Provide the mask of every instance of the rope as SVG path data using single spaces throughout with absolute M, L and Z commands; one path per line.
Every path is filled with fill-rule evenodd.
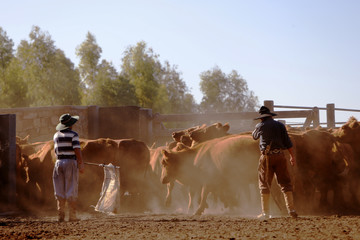
M 104 164 L 99 164 L 87 162 L 84 162 L 84 164 L 96 166 L 103 167 L 110 167 L 108 165 Z M 117 166 L 113 165 L 114 167 L 120 169 L 120 166 Z

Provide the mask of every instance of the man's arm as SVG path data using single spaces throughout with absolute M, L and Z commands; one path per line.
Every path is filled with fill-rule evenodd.
M 260 124 L 257 124 L 254 131 L 252 132 L 252 136 L 254 140 L 256 140 L 260 138 L 261 133 L 260 128 Z
M 84 171 L 84 163 L 82 157 L 81 149 L 79 148 L 74 148 L 75 153 L 77 160 L 78 165 L 80 173 L 83 173 Z
M 290 157 L 290 163 L 293 167 L 296 163 L 296 161 L 295 157 L 293 153 L 293 148 L 291 147 L 287 149 L 289 151 Z

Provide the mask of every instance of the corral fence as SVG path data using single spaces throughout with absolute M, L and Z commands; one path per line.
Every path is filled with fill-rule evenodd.
M 15 194 L 16 160 L 16 146 L 15 142 L 16 136 L 24 137 L 30 135 L 30 142 L 51 140 L 60 115 L 67 112 L 73 115 L 79 115 L 80 119 L 75 128 L 81 137 L 90 139 L 105 138 L 119 139 L 132 138 L 145 142 L 148 146 L 157 145 L 163 145 L 171 140 L 172 132 L 204 124 L 211 124 L 217 122 L 230 124 L 230 133 L 236 133 L 253 130 L 258 121 L 252 120 L 260 115 L 256 112 L 236 112 L 189 114 L 165 114 L 153 113 L 151 109 L 142 108 L 137 106 L 110 107 L 88 106 L 54 106 L 52 107 L 22 108 L 8 109 L 0 109 L 0 203 L 14 203 Z M 334 104 L 328 104 L 324 107 L 306 107 L 275 105 L 273 101 L 267 100 L 263 104 L 277 114 L 276 118 L 290 125 L 294 125 L 303 128 L 323 126 L 331 129 L 344 122 L 335 121 L 336 112 L 344 112 L 360 113 L 360 110 L 352 109 L 336 108 Z M 320 112 L 326 112 L 326 122 L 320 122 Z M 294 123 L 286 122 L 290 119 L 300 119 L 300 122 Z
M 168 129 L 160 126 L 164 126 L 165 123 L 174 122 L 184 122 L 191 123 L 188 127 L 199 125 L 206 123 L 221 122 L 223 123 L 230 122 L 231 133 L 238 133 L 253 130 L 258 121 L 252 120 L 260 115 L 256 112 L 239 112 L 235 113 L 229 112 L 223 112 L 221 113 L 187 114 L 159 114 L 154 116 L 153 120 L 156 126 L 153 130 L 152 136 L 153 136 L 155 140 L 171 136 L 171 132 L 182 130 L 178 128 Z M 335 113 L 340 111 L 345 112 L 360 113 L 360 110 L 354 109 L 336 108 L 334 103 L 325 105 L 327 107 L 309 107 L 295 106 L 275 105 L 273 100 L 267 100 L 262 104 L 268 107 L 273 112 L 277 114 L 276 118 L 288 125 L 298 127 L 303 129 L 310 128 L 316 128 L 320 126 L 327 128 L 334 128 L 346 122 L 336 121 L 335 117 Z M 320 111 L 324 111 L 326 115 L 326 122 L 320 122 Z M 299 122 L 291 123 L 292 119 L 295 119 Z M 291 120 L 288 123 L 287 120 Z

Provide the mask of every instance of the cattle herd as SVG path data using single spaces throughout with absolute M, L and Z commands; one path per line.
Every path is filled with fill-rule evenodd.
M 81 139 L 83 158 L 86 162 L 101 164 L 112 164 L 120 167 L 120 197 L 121 207 L 118 212 L 179 212 L 199 215 L 205 213 L 221 212 L 242 215 L 257 214 L 261 212 L 257 178 L 258 159 L 260 155 L 258 141 L 253 140 L 250 132 L 235 134 L 229 134 L 230 125 L 218 123 L 211 125 L 203 125 L 172 133 L 174 141 L 165 146 L 149 147 L 144 142 L 133 139 L 108 139 L 102 138 L 94 140 Z M 294 200 L 298 214 L 356 214 L 360 212 L 360 128 L 358 120 L 351 116 L 348 122 L 336 130 L 320 129 L 299 130 L 289 128 L 288 132 L 294 145 L 297 163 L 294 167 L 289 164 L 294 190 Z M 53 192 L 52 171 L 55 160 L 53 148 L 53 141 L 29 143 L 27 139 L 17 138 L 17 176 L 17 206 L 25 211 L 35 212 L 40 210 L 51 210 L 56 208 Z M 80 174 L 79 187 L 79 206 L 81 211 L 91 211 L 98 201 L 104 176 L 102 167 L 87 165 L 84 174 Z M 281 214 L 286 210 L 275 178 L 271 191 L 273 210 Z

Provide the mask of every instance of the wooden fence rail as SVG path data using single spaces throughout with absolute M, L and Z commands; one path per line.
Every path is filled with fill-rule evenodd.
M 321 125 L 326 125 L 327 128 L 335 128 L 337 124 L 342 124 L 345 122 L 335 122 L 335 111 L 339 111 L 360 112 L 360 110 L 356 109 L 335 108 L 335 104 L 327 104 L 326 107 L 313 107 L 295 106 L 275 105 L 273 100 L 266 100 L 263 105 L 267 106 L 271 111 L 277 114 L 276 118 L 281 119 L 295 119 L 304 118 L 304 122 L 300 123 L 287 123 L 290 125 L 297 125 L 304 128 L 313 127 L 315 128 Z M 212 121 L 223 121 L 223 122 L 240 120 L 252 120 L 260 115 L 256 112 L 245 112 L 231 113 L 227 112 L 225 113 L 215 113 L 193 114 L 159 114 L 154 117 L 154 122 L 162 123 L 167 122 L 183 122 L 204 123 Z M 158 130 L 154 132 L 154 136 L 159 135 L 165 136 L 171 134 L 172 131 L 176 131 L 180 129 L 158 129 Z M 320 111 L 326 111 L 326 122 L 321 124 L 320 120 Z M 289 109 L 284 111 L 278 111 L 278 109 Z M 250 129 L 244 129 L 244 131 L 248 131 Z M 297 109 L 295 110 L 289 110 L 291 109 Z

